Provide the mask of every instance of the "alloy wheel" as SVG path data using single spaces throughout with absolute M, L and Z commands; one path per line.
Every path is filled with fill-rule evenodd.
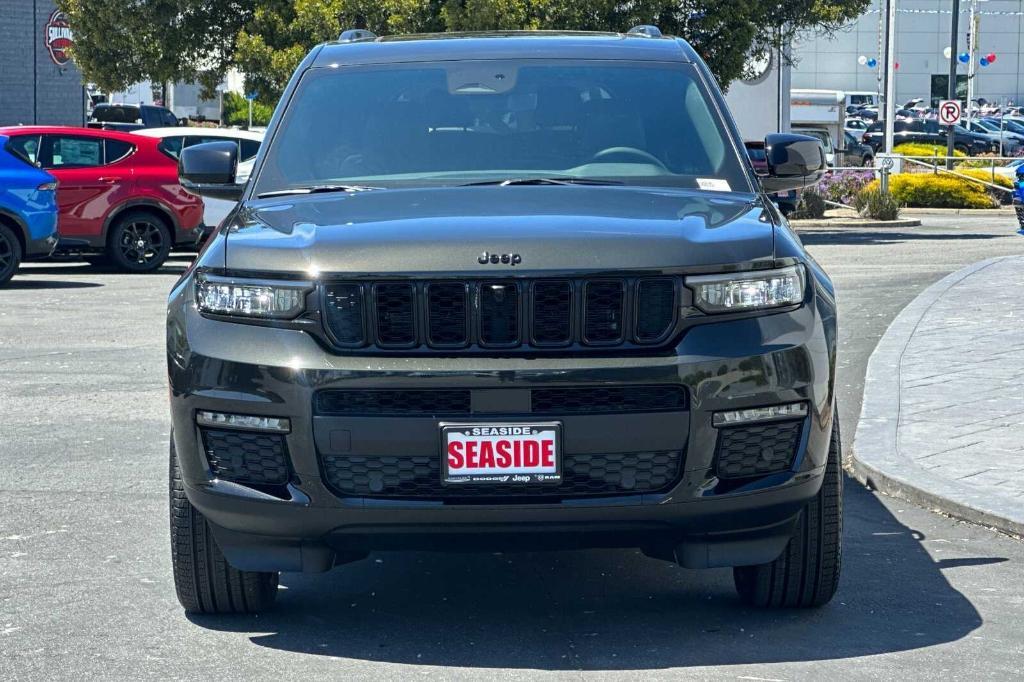
M 118 246 L 126 261 L 138 263 L 144 265 L 149 263 L 158 258 L 164 246 L 164 237 L 158 225 L 148 221 L 139 220 L 129 223 L 123 230 Z

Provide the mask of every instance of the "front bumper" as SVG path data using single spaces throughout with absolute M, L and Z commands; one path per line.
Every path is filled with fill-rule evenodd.
M 694 567 L 764 563 L 781 553 L 802 506 L 818 492 L 827 456 L 834 406 L 835 304 L 818 291 L 807 305 L 793 311 L 721 323 L 707 323 L 690 328 L 672 352 L 655 356 L 503 358 L 455 357 L 407 358 L 332 355 L 303 332 L 214 321 L 197 314 L 186 283 L 173 293 L 169 310 L 168 353 L 174 440 L 188 499 L 208 518 L 229 561 L 247 570 L 320 570 L 375 549 L 443 549 L 629 546 Z M 440 458 L 436 432 L 441 421 L 538 421 L 528 414 L 489 410 L 457 419 L 394 416 L 324 424 L 314 409 L 314 395 L 323 389 L 447 389 L 457 387 L 496 396 L 543 387 L 683 386 L 690 400 L 685 411 L 661 414 L 621 414 L 583 420 L 568 415 L 563 418 L 565 450 L 587 453 L 679 447 L 685 456 L 673 486 L 658 492 L 541 500 L 420 500 L 338 495 L 325 478 L 321 455 L 335 447 L 325 434 L 337 428 L 351 433 L 342 451 L 408 456 L 427 452 Z M 195 417 L 198 410 L 288 418 L 292 426 L 285 440 L 292 473 L 283 495 L 214 478 Z M 711 425 L 713 412 L 804 401 L 809 411 L 801 426 L 799 445 L 789 469 L 729 487 L 716 477 L 715 456 L 719 431 Z

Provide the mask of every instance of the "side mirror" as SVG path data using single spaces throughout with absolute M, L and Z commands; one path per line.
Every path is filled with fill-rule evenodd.
M 795 134 L 776 133 L 767 135 L 765 139 L 765 148 L 768 166 L 768 174 L 760 179 L 765 192 L 771 193 L 796 189 L 816 184 L 824 174 L 827 168 L 825 151 L 820 140 L 811 136 Z
M 179 183 L 190 193 L 204 197 L 231 200 L 239 200 L 245 186 L 235 182 L 237 170 L 238 144 L 231 141 L 219 141 L 200 144 L 184 148 L 180 154 L 178 162 Z

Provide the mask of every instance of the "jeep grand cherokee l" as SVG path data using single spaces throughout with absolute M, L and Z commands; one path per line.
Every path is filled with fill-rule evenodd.
M 167 349 L 173 428 L 170 461 L 172 555 L 178 598 L 189 612 L 253 612 L 271 605 L 280 571 L 323 571 L 379 550 L 434 550 L 629 547 L 690 567 L 733 566 L 738 593 L 750 604 L 777 606 L 820 606 L 832 597 L 839 577 L 841 521 L 840 450 L 834 391 L 836 312 L 833 286 L 764 194 L 815 183 L 826 167 L 820 142 L 804 136 L 770 135 L 766 141 L 767 175 L 757 179 L 713 76 L 688 44 L 645 26 L 628 34 L 481 34 L 380 38 L 358 33 L 312 49 L 288 84 L 246 187 L 236 187 L 237 144 L 214 142 L 183 149 L 178 165 L 183 184 L 199 194 L 240 199 L 169 296 Z

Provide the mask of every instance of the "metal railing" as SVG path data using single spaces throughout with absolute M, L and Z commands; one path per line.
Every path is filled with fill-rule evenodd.
M 943 174 L 952 175 L 994 189 L 1013 194 L 1014 189 L 999 185 L 995 182 L 997 162 L 1005 162 L 1015 160 L 1020 157 L 954 157 L 934 155 L 930 156 L 901 156 L 902 160 L 916 166 L 929 169 L 934 174 Z M 951 160 L 955 163 L 985 161 L 991 164 L 988 170 L 991 174 L 991 182 L 946 168 L 947 162 Z M 971 170 L 984 168 L 980 166 L 972 165 Z

